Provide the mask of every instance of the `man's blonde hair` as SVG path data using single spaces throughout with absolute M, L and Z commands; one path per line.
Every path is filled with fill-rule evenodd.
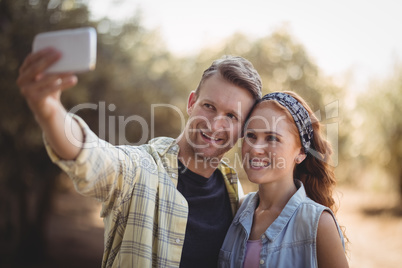
M 195 92 L 198 97 L 199 92 L 203 82 L 213 75 L 218 73 L 227 81 L 235 85 L 245 89 L 251 93 L 255 100 L 261 99 L 262 95 L 262 82 L 260 77 L 258 73 L 250 62 L 242 57 L 226 55 L 220 59 L 214 61 L 210 67 L 204 71 L 200 82 Z

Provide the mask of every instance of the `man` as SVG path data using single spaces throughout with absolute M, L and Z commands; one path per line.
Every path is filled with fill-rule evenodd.
M 78 116 L 69 114 L 60 102 L 61 92 L 77 84 L 77 77 L 72 74 L 43 74 L 45 70 L 62 56 L 54 49 L 45 49 L 27 57 L 20 69 L 20 74 L 17 83 L 44 134 L 46 147 L 52 160 L 71 177 L 78 192 L 86 196 L 94 197 L 102 202 L 101 216 L 105 219 L 105 246 L 102 267 L 216 267 L 218 254 L 228 228 L 236 211 L 239 197 L 236 172 L 221 160 L 223 156 L 236 142 L 242 134 L 243 125 L 254 104 L 261 96 L 261 79 L 251 63 L 240 57 L 226 57 L 215 61 L 204 73 L 196 91 L 190 93 L 187 108 L 189 118 L 183 131 L 178 138 L 156 138 L 141 146 L 113 146 L 99 139 Z

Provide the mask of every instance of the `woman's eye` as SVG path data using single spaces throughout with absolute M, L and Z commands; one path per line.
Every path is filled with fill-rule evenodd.
M 228 115 L 227 113 L 227 117 L 231 119 L 237 120 L 237 117 L 233 114 L 229 113 Z
M 246 138 L 249 139 L 254 139 L 255 138 L 255 134 L 253 133 L 246 133 Z
M 267 138 L 268 141 L 279 141 L 279 139 L 274 135 L 269 135 Z

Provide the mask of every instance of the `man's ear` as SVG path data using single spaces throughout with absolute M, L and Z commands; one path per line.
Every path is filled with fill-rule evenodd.
M 192 91 L 189 96 L 188 100 L 187 109 L 187 114 L 190 115 L 191 115 L 193 108 L 194 105 L 197 99 L 197 96 L 195 92 L 196 91 Z

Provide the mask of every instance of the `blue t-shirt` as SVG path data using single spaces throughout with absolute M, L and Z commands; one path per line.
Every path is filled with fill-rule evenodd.
M 180 267 L 200 267 L 205 268 L 217 266 L 218 256 L 227 231 L 233 218 L 229 197 L 226 188 L 221 172 L 217 168 L 210 178 L 206 178 L 195 173 L 188 169 L 179 161 L 178 163 L 179 169 L 179 175 L 177 188 L 186 199 L 189 207 L 189 213 L 181 260 Z

